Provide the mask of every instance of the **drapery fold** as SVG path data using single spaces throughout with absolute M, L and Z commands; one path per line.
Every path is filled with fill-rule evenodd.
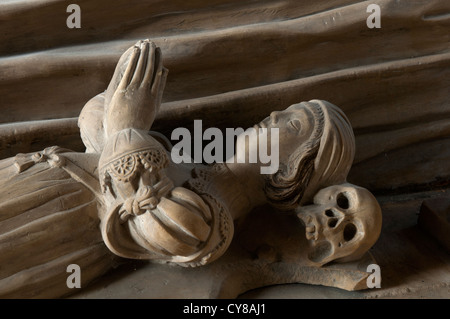
M 81 10 L 81 29 L 68 29 L 66 25 L 68 1 L 3 1 L 0 5 L 0 135 L 0 157 L 5 157 L 55 144 L 83 151 L 76 124 L 76 118 L 84 104 L 93 96 L 105 90 L 121 53 L 138 40 L 149 38 L 162 48 L 165 66 L 170 70 L 161 108 L 154 127 L 169 137 L 175 127 L 192 127 L 194 119 L 203 119 L 203 127 L 247 127 L 257 122 L 274 110 L 281 110 L 294 103 L 314 99 L 327 100 L 343 109 L 354 127 L 357 145 L 355 161 L 349 179 L 354 183 L 376 190 L 445 183 L 450 177 L 450 47 L 450 2 L 437 0 L 409 1 L 404 0 L 352 1 L 337 0 L 324 2 L 306 1 L 136 1 L 77 0 Z M 367 6 L 373 3 L 381 7 L 381 29 L 368 29 L 366 22 L 368 17 Z

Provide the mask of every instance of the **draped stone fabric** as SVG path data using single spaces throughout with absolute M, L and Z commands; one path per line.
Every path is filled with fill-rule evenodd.
M 261 120 L 274 110 L 281 110 L 292 104 L 313 99 L 327 100 L 343 109 L 352 124 L 356 138 L 356 156 L 348 181 L 376 191 L 416 186 L 449 184 L 450 166 L 450 2 L 439 0 L 308 1 L 304 0 L 227 0 L 160 1 L 154 0 L 86 0 L 72 1 L 81 7 L 81 29 L 69 29 L 66 24 L 68 0 L 2 0 L 0 7 L 0 158 L 7 157 L 19 152 L 30 152 L 54 144 L 80 151 L 84 150 L 77 125 L 77 118 L 84 104 L 91 98 L 106 89 L 120 55 L 138 40 L 148 38 L 161 47 L 165 66 L 170 70 L 161 110 L 152 129 L 162 131 L 168 138 L 175 127 L 192 128 L 194 119 L 203 119 L 203 127 L 247 127 Z M 368 4 L 378 4 L 381 9 L 381 28 L 368 28 L 366 21 L 370 14 L 367 10 Z
M 68 285 L 68 265 L 76 264 L 84 270 L 79 282 L 83 287 L 96 278 L 102 275 L 118 263 L 117 259 L 104 244 L 99 230 L 98 205 L 95 195 L 84 184 L 77 181 L 63 168 L 51 166 L 48 161 L 33 162 L 33 154 L 19 154 L 16 158 L 0 159 L 0 185 L 8 185 L 7 191 L 0 192 L 0 298 L 54 298 L 74 292 Z

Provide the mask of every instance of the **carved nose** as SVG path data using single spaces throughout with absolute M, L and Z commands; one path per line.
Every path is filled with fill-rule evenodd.
M 330 209 L 325 210 L 325 214 L 327 218 L 327 224 L 329 228 L 335 228 L 340 220 L 340 217 L 337 213 Z
M 279 111 L 273 111 L 275 112 L 271 112 L 270 116 L 271 118 L 271 122 L 272 124 L 276 124 L 278 120 L 278 117 Z

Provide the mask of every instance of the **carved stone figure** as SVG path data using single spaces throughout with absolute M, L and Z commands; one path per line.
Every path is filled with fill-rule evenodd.
M 381 211 L 374 197 L 365 189 L 345 182 L 353 161 L 355 145 L 351 125 L 341 110 L 329 102 L 317 100 L 295 104 L 283 111 L 273 113 L 253 128 L 279 128 L 279 171 L 270 175 L 260 174 L 261 163 L 230 161 L 211 165 L 193 164 L 174 164 L 170 154 L 170 142 L 161 134 L 149 131 L 159 109 L 168 71 L 163 67 L 161 52 L 152 42 L 145 40 L 137 43 L 122 55 L 107 90 L 89 101 L 80 114 L 79 126 L 86 153 L 77 153 L 54 146 L 36 154 L 22 154 L 0 161 L 0 181 L 3 186 L 0 197 L 0 253 L 8 262 L 0 266 L 0 296 L 60 296 L 68 292 L 66 266 L 75 263 L 85 270 L 82 279 L 87 283 L 110 269 L 119 258 L 145 259 L 184 266 L 201 266 L 215 261 L 225 253 L 233 238 L 235 228 L 255 207 L 270 204 L 278 210 L 296 213 L 305 225 L 306 237 L 310 243 L 309 260 L 318 267 L 335 260 L 343 262 L 360 258 L 377 240 L 381 227 Z M 253 129 L 247 138 L 239 136 L 236 143 L 237 154 L 250 155 L 259 139 L 258 130 Z

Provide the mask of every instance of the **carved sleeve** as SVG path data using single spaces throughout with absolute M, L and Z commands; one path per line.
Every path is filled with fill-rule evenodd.
M 162 146 L 145 131 L 129 129 L 118 132 L 109 139 L 99 160 L 99 176 L 107 205 L 106 214 L 102 218 L 102 236 L 108 248 L 118 256 L 136 259 L 148 259 L 165 262 L 172 262 L 192 266 L 201 265 L 211 261 L 221 255 L 231 241 L 233 230 L 233 225 L 230 215 L 214 197 L 204 193 L 182 187 L 176 187 L 166 174 L 169 158 Z
M 119 215 L 122 205 L 117 206 L 106 219 L 102 229 L 106 244 L 116 254 L 125 258 L 142 259 L 150 259 L 158 261 L 178 263 L 183 266 L 194 266 L 203 265 L 214 260 L 222 254 L 231 241 L 233 224 L 229 214 L 224 213 L 223 208 L 212 198 L 203 198 L 192 191 L 182 187 L 175 187 L 168 195 L 161 198 L 155 208 L 139 215 L 128 218 L 126 222 L 121 222 Z

